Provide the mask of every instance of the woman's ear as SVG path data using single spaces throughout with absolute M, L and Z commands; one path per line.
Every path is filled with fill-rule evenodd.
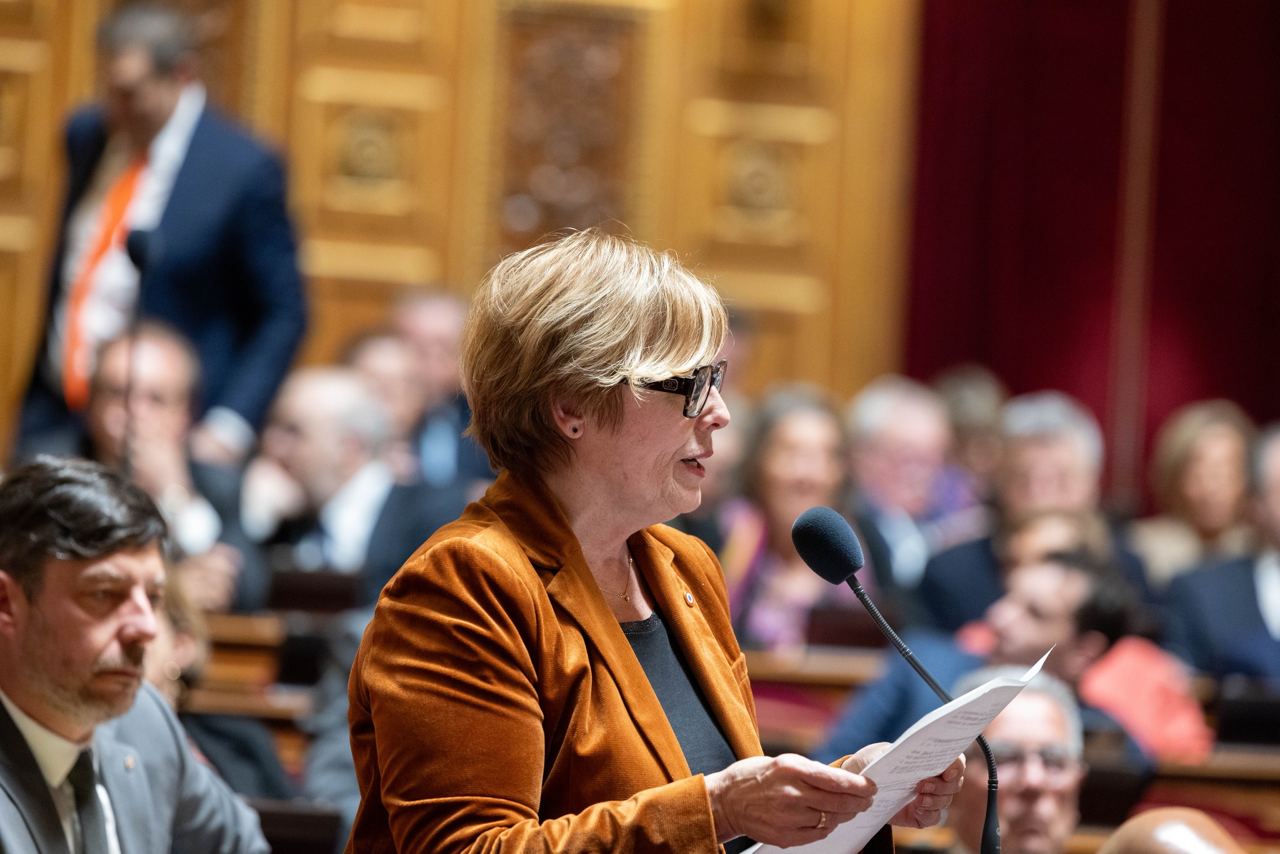
M 564 401 L 556 401 L 552 407 L 552 415 L 558 430 L 567 438 L 573 440 L 582 436 L 585 428 L 585 420 L 579 411 L 577 407 Z

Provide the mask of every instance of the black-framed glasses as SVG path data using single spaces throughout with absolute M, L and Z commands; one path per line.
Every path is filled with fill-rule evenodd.
M 683 395 L 685 399 L 683 413 L 685 417 L 692 418 L 699 417 L 709 397 L 711 388 L 721 389 L 727 367 L 727 360 L 722 360 L 717 363 L 701 366 L 690 377 L 676 377 L 644 383 L 642 387 L 648 389 Z

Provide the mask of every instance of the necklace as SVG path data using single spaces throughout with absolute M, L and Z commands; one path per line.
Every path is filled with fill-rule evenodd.
M 624 589 L 619 593 L 608 591 L 612 596 L 622 599 L 627 602 L 631 602 L 631 580 L 635 570 L 634 560 L 628 549 L 628 572 Z

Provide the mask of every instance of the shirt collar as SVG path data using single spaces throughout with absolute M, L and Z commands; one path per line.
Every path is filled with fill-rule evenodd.
M 389 492 L 394 480 L 386 464 L 378 460 L 372 460 L 360 468 L 330 499 L 319 512 L 320 520 L 327 530 L 332 530 L 341 526 L 342 520 L 352 513 L 363 515 L 365 509 L 372 505 L 377 510 L 381 509 L 381 501 L 370 500 L 382 496 L 385 500 L 385 493 Z
M 151 143 L 148 150 L 149 162 L 153 169 L 157 166 L 170 166 L 181 163 L 184 158 L 197 122 L 204 109 L 207 99 L 205 86 L 198 82 L 193 82 L 185 85 L 173 112 Z
M 1258 606 L 1265 626 L 1272 637 L 1280 641 L 1280 552 L 1274 549 L 1267 549 L 1258 559 L 1254 576 Z
M 80 754 L 87 745 L 70 741 L 53 732 L 32 718 L 16 706 L 1 690 L 0 700 L 32 752 L 47 784 L 52 789 L 62 785 Z
M 388 466 L 380 461 L 374 460 L 367 463 L 352 476 L 324 506 L 319 513 L 319 521 L 329 539 L 329 552 L 326 556 L 334 569 L 345 570 L 359 569 L 366 559 L 371 535 L 394 483 L 394 479 Z

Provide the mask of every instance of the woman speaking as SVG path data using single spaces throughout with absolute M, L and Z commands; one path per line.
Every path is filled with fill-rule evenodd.
M 794 756 L 762 757 L 745 660 L 732 633 L 721 569 L 705 545 L 660 523 L 697 507 L 713 434 L 731 418 L 718 391 L 727 366 L 716 358 L 728 332 L 719 295 L 673 260 L 629 240 L 590 230 L 508 256 L 491 271 L 472 304 L 463 351 L 464 384 L 473 412 L 471 431 L 501 475 L 483 498 L 431 537 L 385 587 L 352 669 L 350 685 L 352 745 L 363 798 L 347 851 L 652 851 L 707 852 L 740 850 L 753 839 L 788 846 L 817 840 L 871 804 L 876 786 L 856 772 Z M 894 820 L 916 826 L 933 825 L 959 785 L 962 759 L 940 776 L 921 782 L 916 799 Z M 866 757 L 854 756 L 846 764 L 861 770 Z

